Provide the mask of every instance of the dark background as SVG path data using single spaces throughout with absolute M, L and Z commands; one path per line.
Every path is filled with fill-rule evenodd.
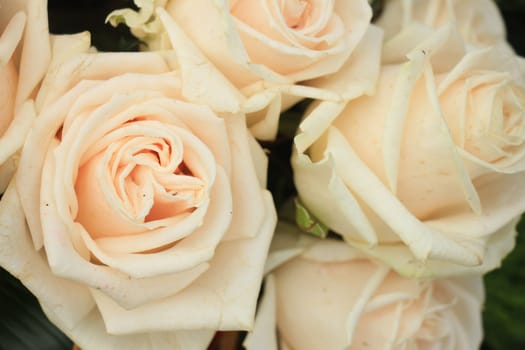
M 521 234 L 518 236 L 516 249 L 504 262 L 502 268 L 489 274 L 485 278 L 487 294 L 484 312 L 484 324 L 485 340 L 482 350 L 502 350 L 525 349 L 525 224 L 523 220 L 518 227 Z M 52 325 L 43 314 L 35 298 L 14 278 L 5 271 L 0 269 L 0 350 L 59 350 L 72 348 L 71 341 Z M 111 10 L 132 5 L 130 0 L 48 0 L 50 31 L 57 34 L 74 33 L 87 30 L 91 32 L 93 45 L 102 51 L 123 51 L 136 50 L 139 43 L 122 27 L 115 29 L 104 23 L 104 19 Z M 509 41 L 521 56 L 525 56 L 525 0 L 497 0 L 506 22 Z

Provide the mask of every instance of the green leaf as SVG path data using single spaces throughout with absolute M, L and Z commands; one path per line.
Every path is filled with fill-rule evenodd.
M 326 238 L 328 231 L 328 227 L 321 222 L 312 214 L 308 210 L 299 200 L 300 199 L 295 199 L 295 217 L 296 223 L 301 230 L 306 233 L 322 238 Z
M 72 342 L 51 323 L 42 311 L 35 297 L 14 277 L 10 275 L 7 271 L 0 269 L 0 302 L 2 305 L 0 309 L 0 349 L 4 350 L 72 350 Z
M 485 276 L 486 292 L 486 300 L 483 318 L 484 323 L 485 341 L 484 349 L 498 350 L 515 349 L 525 349 L 525 273 L 525 222 L 523 219 L 518 226 L 518 235 L 515 249 L 504 261 L 501 268 L 490 273 Z
M 505 9 L 522 9 L 522 11 L 525 7 L 525 0 L 496 0 L 496 2 L 500 8 Z

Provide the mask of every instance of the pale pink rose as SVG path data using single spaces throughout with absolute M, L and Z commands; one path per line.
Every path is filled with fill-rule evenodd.
M 265 189 L 266 159 L 262 150 L 247 131 L 244 115 L 227 111 L 225 100 L 235 104 L 237 93 L 199 52 L 189 45 L 182 58 L 171 53 L 89 53 L 89 35 L 56 36 L 53 41 L 53 59 L 37 99 L 37 118 L 23 148 L 16 178 L 4 195 L 0 209 L 0 263 L 23 282 L 36 296 L 49 318 L 83 349 L 205 349 L 217 330 L 251 329 L 265 259 L 276 221 L 271 195 Z M 190 62 L 194 59 L 200 63 L 196 69 Z M 204 67 L 207 73 L 203 78 L 199 69 Z M 207 85 L 195 83 L 204 78 Z M 23 222 L 26 215 L 29 231 Z M 172 37 L 179 42 L 185 37 Z
M 47 0 L 0 0 L 0 194 L 5 189 L 16 167 L 16 158 L 12 156 L 21 147 L 34 116 L 27 100 L 34 95 L 34 91 L 46 71 L 50 56 L 48 27 L 47 20 Z
M 343 99 L 344 92 L 337 90 L 326 91 L 323 84 L 310 83 L 306 85 L 298 83 L 326 76 L 338 81 L 345 77 L 345 66 L 358 48 L 358 44 L 366 41 L 367 49 L 362 52 L 368 58 L 361 61 L 360 71 L 377 71 L 381 37 L 375 28 L 368 34 L 372 12 L 367 0 L 284 0 L 280 1 L 266 0 L 237 0 L 233 1 L 195 0 L 144 0 L 136 3 L 142 9 L 138 12 L 126 9 L 113 12 L 108 18 L 112 24 L 124 22 L 131 28 L 133 33 L 149 44 L 148 50 L 168 48 L 177 49 L 177 44 L 171 46 L 165 38 L 167 34 L 158 23 L 154 10 L 158 6 L 164 7 L 180 27 L 233 84 L 241 90 L 247 99 L 243 106 L 244 110 L 250 113 L 248 122 L 255 137 L 271 140 L 277 134 L 277 124 L 280 112 L 304 97 L 333 100 Z M 376 83 L 360 81 L 362 86 Z
M 216 1 L 208 0 L 150 0 L 137 3 L 143 8 L 140 19 L 136 13 L 123 10 L 114 12 L 112 21 L 127 21 L 137 34 L 151 42 L 151 37 L 166 35 L 157 27 L 147 26 L 155 7 L 160 6 L 164 7 L 182 29 L 199 47 L 212 62 L 238 87 L 244 87 L 259 80 L 274 82 L 294 82 L 308 80 L 336 72 L 345 62 L 364 35 L 371 19 L 371 10 L 367 0 L 340 0 L 318 1 L 287 0 L 283 1 L 253 0 Z M 161 45 L 168 46 L 165 41 Z
M 314 108 L 312 113 L 322 118 L 307 117 L 300 125 L 292 161 L 295 173 L 295 181 L 300 197 L 312 213 L 351 244 L 387 262 L 402 274 L 411 276 L 456 274 L 467 272 L 484 272 L 499 266 L 501 260 L 513 247 L 516 221 L 525 208 L 525 75 L 521 59 L 510 51 L 493 47 L 478 49 L 464 45 L 461 36 L 453 26 L 445 26 L 418 42 L 420 31 L 404 33 L 405 42 L 395 38 L 401 45 L 393 47 L 386 42 L 384 54 L 393 63 L 382 66 L 376 95 L 359 97 L 322 115 Z M 414 47 L 407 54 L 406 47 Z
M 460 32 L 465 41 L 474 45 L 483 46 L 506 45 L 506 33 L 504 23 L 497 6 L 493 0 L 390 0 L 385 2 L 385 6 L 376 24 L 385 30 L 385 39 L 389 40 L 407 27 L 416 23 L 423 24 L 433 28 L 437 28 L 451 22 L 456 22 Z
M 270 263 L 283 253 L 289 259 L 274 269 L 266 280 L 263 299 L 260 304 L 255 328 L 245 342 L 246 350 L 341 350 L 368 349 L 372 350 L 393 349 L 420 349 L 474 350 L 479 348 L 482 338 L 481 310 L 484 298 L 482 276 L 473 276 L 431 280 L 416 280 L 404 278 L 380 263 L 369 260 L 343 242 L 328 239 L 323 241 L 317 240 L 299 249 L 295 246 L 288 247 L 285 251 L 272 251 L 269 258 Z

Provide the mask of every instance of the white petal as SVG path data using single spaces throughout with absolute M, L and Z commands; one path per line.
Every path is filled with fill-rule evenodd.
M 277 344 L 275 310 L 276 305 L 275 296 L 275 283 L 273 275 L 266 276 L 264 294 L 259 304 L 253 330 L 249 332 L 242 345 L 248 350 L 278 350 Z
M 234 113 L 239 111 L 243 98 L 238 91 L 222 74 L 191 42 L 177 24 L 164 9 L 158 8 L 157 13 L 160 17 L 173 45 L 176 49 L 184 83 L 182 88 L 183 94 L 188 101 L 209 106 L 214 110 L 218 112 L 229 112 Z
M 43 310 L 52 322 L 58 326 L 66 335 L 75 340 L 76 345 L 84 349 L 117 350 L 123 349 L 136 350 L 154 350 L 163 349 L 186 350 L 205 350 L 211 342 L 216 330 L 173 331 L 159 332 L 150 332 L 127 335 L 117 335 L 109 334 L 106 329 L 102 318 L 99 312 L 95 309 L 74 326 L 70 327 L 66 327 L 48 305 L 44 303 Z
M 35 250 L 25 222 L 24 214 L 16 190 L 14 180 L 11 185 L 3 195 L 0 205 L 0 220 L 3 224 L 0 228 L 0 265 L 16 277 L 48 308 L 54 310 L 63 327 L 72 327 L 90 312 L 94 306 L 94 302 L 87 289 L 81 285 L 54 275 L 50 269 L 43 252 Z

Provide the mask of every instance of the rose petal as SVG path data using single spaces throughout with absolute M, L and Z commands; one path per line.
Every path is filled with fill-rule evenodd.
M 209 106 L 214 110 L 218 112 L 237 112 L 244 98 L 238 92 L 216 67 L 212 65 L 204 55 L 191 42 L 177 24 L 163 8 L 158 8 L 157 12 L 170 38 L 173 47 L 177 48 L 176 53 L 177 53 L 184 83 L 182 87 L 183 94 L 188 101 Z M 218 95 L 216 91 L 222 91 Z
M 26 16 L 24 12 L 17 12 L 11 19 L 3 31 L 0 37 L 0 66 L 2 67 L 6 66 L 11 59 L 14 52 L 20 41 L 21 41 L 25 26 L 26 20 Z
M 260 79 L 276 82 L 288 82 L 285 78 L 261 64 L 257 64 L 250 59 L 244 47 L 240 37 L 235 19 L 230 15 L 228 2 L 222 0 L 213 4 L 205 0 L 170 1 L 167 5 L 166 10 L 203 52 L 220 71 L 236 86 L 241 87 Z M 198 24 L 187 15 L 187 13 L 199 13 L 207 15 Z M 213 33 L 213 40 L 209 39 L 208 33 Z
M 92 348 L 114 350 L 122 349 L 139 350 L 151 350 L 169 348 L 195 350 L 202 350 L 206 349 L 215 334 L 214 330 L 151 332 L 128 335 L 115 335 L 107 333 L 102 317 L 98 311 L 94 310 L 73 327 L 67 328 L 53 311 L 44 305 L 43 310 L 53 323 L 57 324 L 70 338 L 75 339 L 75 343 L 80 347 L 84 349 L 88 349 Z
M 242 345 L 248 350 L 278 350 L 276 333 L 275 329 L 276 321 L 275 308 L 276 302 L 274 277 L 271 274 L 266 277 L 264 288 L 264 294 L 259 304 L 255 321 L 252 331 L 248 333 Z
M 263 270 L 262 266 L 264 261 L 276 221 L 276 216 L 270 195 L 266 191 L 265 199 L 267 219 L 255 238 L 236 240 L 220 244 L 213 258 L 210 262 L 210 269 L 189 286 L 178 294 L 131 310 L 124 310 L 108 297 L 97 291 L 92 291 L 105 321 L 108 332 L 116 334 L 126 334 L 146 329 L 157 330 L 208 328 L 223 330 L 251 329 L 256 303 L 256 296 L 260 286 Z M 231 259 L 232 255 L 236 255 L 237 259 Z M 239 259 L 243 260 L 243 264 L 238 263 Z
M 7 130 L 13 119 L 15 103 L 16 88 L 18 79 L 18 74 L 12 61 L 8 61 L 6 65 L 0 66 L 0 96 L 2 99 L 2 104 L 0 107 L 0 137 L 2 137 L 6 130 Z
M 46 260 L 44 254 L 34 249 L 25 221 L 24 214 L 16 189 L 15 181 L 13 181 L 4 194 L 0 203 L 0 220 L 3 224 L 0 228 L 0 265 L 16 277 L 50 309 L 56 313 L 65 327 L 72 327 L 90 312 L 95 305 L 87 289 L 72 281 L 58 277 L 52 273 Z
M 48 22 L 47 13 L 47 0 L 27 0 L 27 25 L 25 31 L 22 54 L 20 60 L 18 91 L 17 92 L 17 105 L 28 99 L 45 74 L 51 58 L 51 50 L 49 40 Z M 35 63 L 34 57 L 40 57 Z
M 250 150 L 251 157 L 252 157 L 255 169 L 256 174 L 259 184 L 261 188 L 266 188 L 267 184 L 267 176 L 268 162 L 268 158 L 264 151 L 254 137 L 254 136 L 249 133 L 247 134 L 248 140 L 248 146 Z
M 342 177 L 345 184 L 350 189 L 374 210 L 411 249 L 417 259 L 424 260 L 428 258 L 446 259 L 455 263 L 471 266 L 481 265 L 482 254 L 479 247 L 480 241 L 476 239 L 455 240 L 445 239 L 437 232 L 426 226 L 411 214 L 397 199 L 362 162 L 349 146 L 343 147 L 344 142 L 336 129 L 330 129 L 328 140 L 334 144 L 328 146 L 328 152 L 334 156 L 337 173 Z
M 253 238 L 257 233 L 259 227 L 263 224 L 266 214 L 264 199 L 259 189 L 260 188 L 256 172 L 253 166 L 253 158 L 250 152 L 250 147 L 246 132 L 245 119 L 240 115 L 234 115 L 230 116 L 224 116 L 228 131 L 232 156 L 232 173 L 231 177 L 233 201 L 234 205 L 233 210 L 232 223 L 224 240 L 231 240 L 243 238 Z M 242 205 L 235 205 L 235 203 L 242 203 Z
M 170 71 L 166 61 L 160 54 L 147 52 L 135 53 L 118 52 L 118 53 L 91 54 L 79 55 L 63 64 L 59 65 L 56 69 L 49 72 L 43 82 L 37 100 L 37 109 L 40 110 L 49 105 L 59 97 L 63 95 L 70 89 L 78 83 L 88 78 L 93 79 L 105 79 L 127 73 L 132 72 L 139 74 L 149 74 L 162 73 Z M 123 86 L 124 89 L 128 87 Z
M 0 138 L 0 165 L 7 161 L 10 156 L 20 149 L 36 117 L 33 101 L 29 100 L 22 104 L 18 109 L 18 111 L 8 128 Z
M 432 28 L 437 28 L 448 22 L 455 21 L 462 35 L 467 42 L 479 46 L 493 46 L 505 42 L 505 27 L 498 9 L 494 2 L 489 0 L 456 0 L 445 3 L 439 0 L 424 1 L 412 1 L 408 2 L 396 0 L 391 0 L 384 8 L 382 14 L 376 23 L 385 30 L 385 36 L 388 40 L 398 32 L 415 22 L 420 23 Z
M 380 68 L 382 32 L 376 26 L 371 25 L 360 42 L 344 65 L 338 70 L 336 74 L 327 75 L 308 82 L 308 85 L 338 93 L 342 99 L 353 99 L 362 94 L 372 95 L 375 91 L 376 85 L 379 76 Z
M 274 272 L 276 280 L 277 308 L 277 319 L 280 336 L 288 343 L 294 344 L 294 348 L 307 349 L 317 349 L 321 348 L 340 349 L 347 347 L 347 325 L 355 329 L 357 319 L 348 318 L 349 312 L 361 302 L 363 307 L 368 299 L 363 293 L 367 288 L 365 283 L 356 285 L 355 280 L 365 282 L 373 279 L 377 268 L 366 260 L 350 263 L 316 264 L 307 260 L 295 259 Z M 321 314 L 332 316 L 321 320 L 315 316 Z M 299 316 L 296 312 L 291 311 L 302 310 L 303 314 Z M 301 327 L 293 326 L 301 319 Z M 330 334 L 320 338 L 318 334 Z M 359 317 L 359 313 L 355 313 L 356 317 Z M 375 288 L 371 288 L 372 294 Z
M 334 170 L 333 158 L 328 157 L 318 162 L 313 163 L 305 155 L 293 153 L 292 162 L 295 172 L 295 182 L 299 192 L 301 193 L 301 199 L 310 210 L 318 217 L 327 222 L 331 222 L 331 226 L 336 232 L 340 232 L 346 239 L 363 239 L 371 245 L 376 244 L 377 240 L 376 234 L 368 218 L 360 207 L 359 203 L 351 194 L 341 179 Z M 321 185 L 328 190 L 321 192 L 317 191 L 316 188 Z M 327 203 L 337 203 L 337 205 L 324 205 Z

